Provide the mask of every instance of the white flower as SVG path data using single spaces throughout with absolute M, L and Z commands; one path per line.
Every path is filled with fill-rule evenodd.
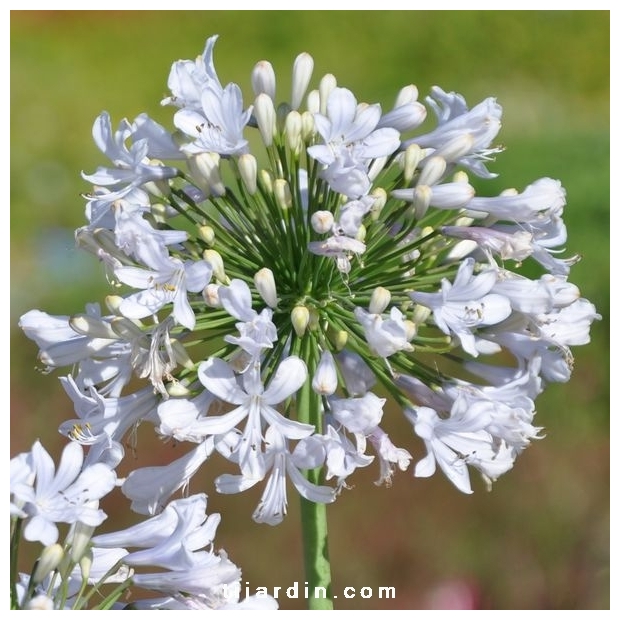
M 474 341 L 473 330 L 479 327 L 499 323 L 508 317 L 511 312 L 510 302 L 506 297 L 490 292 L 497 279 L 497 271 L 489 269 L 476 276 L 473 275 L 474 263 L 473 259 L 466 259 L 461 264 L 453 284 L 446 279 L 442 280 L 442 291 L 438 293 L 415 292 L 410 294 L 412 300 L 432 309 L 434 319 L 438 327 L 446 334 L 453 333 L 458 337 L 464 350 L 471 355 L 478 356 Z
M 240 386 L 231 367 L 219 358 L 211 358 L 199 366 L 198 375 L 202 384 L 213 394 L 224 402 L 236 405 L 235 409 L 225 415 L 208 417 L 203 423 L 204 429 L 214 435 L 222 435 L 232 430 L 239 423 L 246 419 L 245 428 L 237 448 L 239 464 L 243 475 L 251 480 L 262 479 L 265 471 L 265 457 L 262 451 L 263 438 L 262 433 L 263 423 L 273 426 L 287 439 L 300 439 L 314 433 L 314 426 L 285 418 L 273 407 L 295 393 L 307 379 L 307 370 L 303 361 L 291 355 L 280 363 L 267 388 L 264 388 L 260 375 L 260 364 L 256 362 L 242 375 L 243 387 Z
M 56 470 L 52 458 L 37 440 L 31 449 L 32 470 L 34 474 L 34 484 L 24 479 L 14 485 L 11 490 L 15 498 L 23 504 L 22 509 L 28 516 L 24 531 L 24 537 L 31 541 L 39 541 L 46 546 L 56 542 L 58 537 L 57 523 L 74 523 L 79 521 L 87 525 L 96 526 L 102 523 L 106 516 L 104 512 L 98 508 L 98 500 L 111 491 L 117 481 L 114 471 L 102 463 L 95 463 L 83 469 L 83 452 L 80 444 L 70 443 L 64 448 L 58 470 Z
M 84 179 L 98 186 L 110 187 L 113 191 L 105 196 L 106 200 L 113 201 L 126 195 L 134 189 L 150 181 L 157 181 L 174 177 L 178 174 L 177 169 L 151 163 L 148 158 L 160 155 L 162 136 L 166 135 L 165 130 L 144 115 L 133 126 L 124 118 L 116 132 L 112 131 L 110 118 L 108 112 L 103 112 L 96 120 L 93 126 L 93 137 L 98 147 L 115 164 L 115 168 L 99 167 L 95 173 L 90 175 L 82 173 Z M 177 150 L 170 137 L 169 142 L 170 150 L 164 154 L 168 157 Z M 125 143 L 130 137 L 134 140 L 128 149 Z M 96 197 L 100 200 L 104 197 L 100 194 Z
M 404 321 L 402 312 L 395 307 L 390 310 L 390 319 L 384 319 L 382 315 L 369 313 L 361 308 L 356 308 L 354 312 L 355 316 L 363 327 L 366 339 L 372 351 L 381 357 L 386 358 L 402 350 L 412 350 L 412 347 L 408 340 L 408 331 Z
M 169 256 L 162 247 L 148 237 L 144 242 L 149 251 L 143 255 L 143 260 L 149 269 L 126 266 L 118 267 L 115 272 L 120 281 L 130 286 L 145 290 L 130 295 L 124 299 L 120 306 L 121 313 L 128 318 L 138 319 L 153 315 L 169 303 L 173 304 L 172 314 L 178 323 L 190 329 L 194 328 L 196 319 L 188 299 L 188 292 L 199 293 L 205 288 L 211 278 L 212 272 L 210 264 L 205 261 L 185 261 Z

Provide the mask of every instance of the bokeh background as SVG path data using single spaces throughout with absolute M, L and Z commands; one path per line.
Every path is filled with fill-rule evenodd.
M 37 372 L 36 348 L 16 327 L 20 315 L 34 307 L 59 315 L 80 312 L 88 301 L 101 301 L 108 291 L 103 273 L 93 257 L 74 249 L 73 230 L 84 223 L 81 170 L 91 172 L 104 161 L 91 139 L 92 120 L 105 108 L 114 122 L 145 112 L 170 127 L 171 110 L 160 107 L 171 62 L 200 55 L 208 35 L 220 33 L 214 59 L 221 81 L 239 83 L 250 101 L 250 72 L 256 60 L 269 59 L 276 69 L 280 97 L 289 91 L 292 59 L 303 50 L 315 58 L 315 80 L 330 71 L 361 100 L 381 103 L 388 110 L 401 86 L 415 82 L 423 98 L 434 84 L 462 93 L 471 106 L 490 94 L 504 106 L 503 128 L 498 140 L 507 147 L 491 167 L 500 177 L 479 187 L 490 196 L 507 187 L 521 188 L 543 175 L 561 179 L 569 194 L 565 217 L 569 230 L 568 252 L 584 256 L 570 276 L 604 317 L 592 327 L 592 344 L 574 349 L 576 364 L 571 383 L 551 386 L 537 402 L 537 423 L 545 427 L 546 439 L 534 443 L 488 494 L 479 483 L 473 496 L 461 495 L 441 474 L 425 481 L 401 472 L 390 489 L 375 487 L 373 466 L 353 477 L 354 487 L 328 508 L 334 588 L 396 586 L 397 599 L 336 599 L 339 608 L 415 609 L 448 608 L 527 609 L 608 609 L 609 605 L 609 13 L 605 11 L 531 12 L 376 11 L 372 12 L 313 11 L 11 12 L 11 455 L 29 449 L 37 436 L 56 457 L 65 443 L 55 429 L 74 411 L 55 377 Z M 277 528 L 254 524 L 250 517 L 260 490 L 244 496 L 218 497 L 205 474 L 204 489 L 210 496 L 210 509 L 225 515 L 216 541 L 243 570 L 250 587 L 303 584 L 297 497 L 291 493 L 287 521 Z M 151 441 L 152 428 L 140 428 L 137 452 L 128 455 L 132 467 L 177 455 L 173 447 Z M 119 496 L 106 504 L 111 527 L 134 522 Z M 404 424 L 392 427 L 392 438 L 421 458 L 423 449 Z M 303 601 L 282 599 L 283 608 L 303 607 Z M 196 479 L 191 491 L 203 490 Z

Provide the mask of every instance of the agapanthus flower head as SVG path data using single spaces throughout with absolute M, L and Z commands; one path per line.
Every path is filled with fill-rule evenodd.
M 287 480 L 307 501 L 331 503 L 358 467 L 378 466 L 378 483 L 389 484 L 395 472 L 414 464 L 415 476 L 429 476 L 438 466 L 461 492 L 471 493 L 470 469 L 478 470 L 487 483 L 511 468 L 517 455 L 541 432 L 534 422 L 534 400 L 549 382 L 568 380 L 573 365 L 570 347 L 588 342 L 590 324 L 600 316 L 567 277 L 576 258 L 559 258 L 568 237 L 561 217 L 567 198 L 560 182 L 543 176 L 519 192 L 511 189 L 497 196 L 478 195 L 466 176 L 469 171 L 484 179 L 494 176 L 487 168 L 501 149 L 493 144 L 501 125 L 502 108 L 492 96 L 470 108 L 463 96 L 434 86 L 424 106 L 414 85 L 404 86 L 387 113 L 379 102 L 362 102 L 330 73 L 312 85 L 313 61 L 305 52 L 294 61 L 291 100 L 281 101 L 272 64 L 261 60 L 250 75 L 255 102 L 244 105 L 239 84 L 221 84 L 212 58 L 216 37 L 210 37 L 199 59 L 175 61 L 168 82 L 171 93 L 162 103 L 176 107 L 170 132 L 143 115 L 113 132 L 106 112 L 95 121 L 94 140 L 113 163 L 85 178 L 97 186 L 86 194 L 89 224 L 78 232 L 79 241 L 102 260 L 117 288 L 108 300 L 109 316 L 91 310 L 73 317 L 52 317 L 36 310 L 22 317 L 22 327 L 37 343 L 48 367 L 74 366 L 65 380 L 80 418 L 60 429 L 111 463 L 124 436 L 144 420 L 154 423 L 160 435 L 195 445 L 172 463 L 134 470 L 122 487 L 138 512 L 164 515 L 174 493 L 196 483 L 204 461 L 223 457 L 239 470 L 216 477 L 217 490 L 232 494 L 261 483 L 265 489 L 253 517 L 260 522 L 279 524 L 287 510 Z M 386 400 L 394 401 L 411 423 L 418 443 L 388 434 L 394 410 Z M 200 599 L 208 594 L 184 574 L 184 591 Z M 172 578 L 164 574 L 141 578 L 165 590 Z M 423 133 L 417 130 L 427 116 L 436 118 L 436 126 Z M 23 458 L 14 467 L 20 480 L 29 465 Z M 521 266 L 533 263 L 539 276 L 525 276 Z M 132 375 L 145 384 L 133 393 Z M 15 501 L 16 514 L 28 509 Z

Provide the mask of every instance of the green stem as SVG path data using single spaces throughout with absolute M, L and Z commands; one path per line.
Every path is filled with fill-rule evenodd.
M 331 571 L 328 550 L 328 538 L 326 505 L 309 501 L 301 497 L 301 518 L 305 573 L 309 596 L 307 604 L 310 610 L 333 609 L 333 602 L 331 590 Z M 311 378 L 318 362 L 314 354 L 316 350 L 311 334 L 305 333 L 302 344 L 302 356 L 308 367 L 309 377 L 298 394 L 298 421 L 315 425 L 317 432 L 321 432 L 321 405 L 320 396 L 311 389 Z M 305 476 L 311 484 L 320 484 L 321 468 L 305 471 Z

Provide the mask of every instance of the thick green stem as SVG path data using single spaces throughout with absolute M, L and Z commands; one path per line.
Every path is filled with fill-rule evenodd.
M 331 571 L 329 559 L 328 546 L 326 505 L 309 501 L 301 497 L 301 516 L 303 540 L 305 575 L 308 586 L 308 598 L 307 605 L 310 610 L 333 609 L 333 602 L 331 588 Z M 319 483 L 319 470 L 308 470 L 308 478 L 310 482 Z
M 307 605 L 310 610 L 333 609 L 333 602 L 331 590 L 331 571 L 329 559 L 326 505 L 310 501 L 301 497 L 301 518 L 305 572 L 308 591 Z M 311 335 L 306 333 L 302 342 L 302 356 L 308 367 L 309 377 L 298 394 L 298 411 L 299 421 L 313 424 L 318 432 L 322 431 L 322 413 L 320 396 L 311 389 L 311 380 L 318 362 L 316 358 L 316 347 Z M 313 484 L 320 484 L 321 468 L 305 471 L 306 478 Z

